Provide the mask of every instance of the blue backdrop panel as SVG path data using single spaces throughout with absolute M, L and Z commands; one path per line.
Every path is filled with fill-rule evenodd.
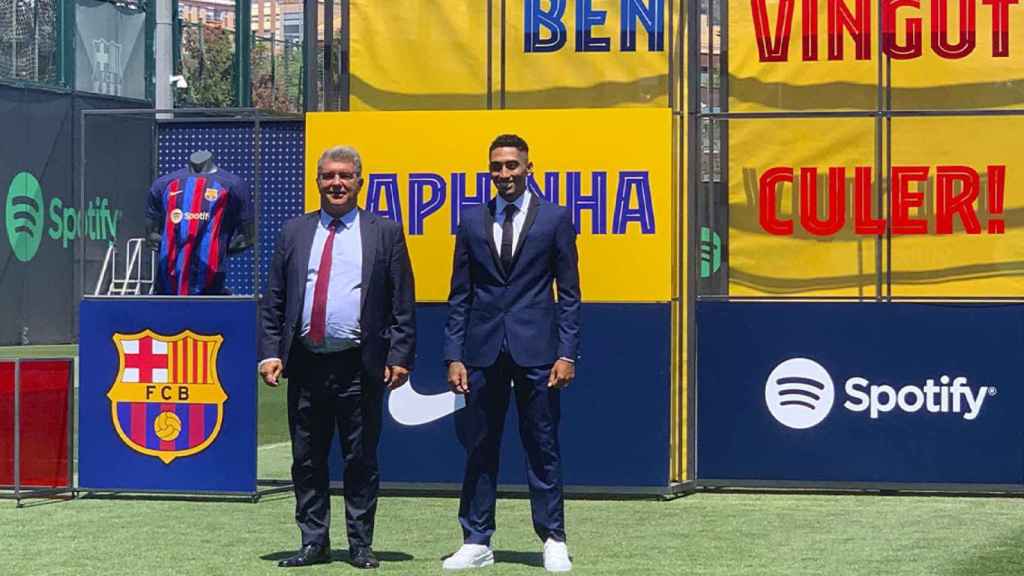
M 264 293 L 274 247 L 279 232 L 287 220 L 304 212 L 304 123 L 296 121 L 292 122 L 280 121 L 260 124 L 260 203 L 259 220 L 257 224 L 260 250 L 259 275 L 261 282 L 259 293 Z
M 670 306 L 666 304 L 584 304 L 582 308 L 583 337 L 576 381 L 562 395 L 561 441 L 565 484 L 580 486 L 655 487 L 668 486 L 670 367 Z M 382 482 L 461 484 L 466 456 L 456 436 L 455 417 L 449 416 L 418 426 L 401 425 L 391 413 L 386 399 L 380 454 Z M 417 308 L 417 366 L 408 385 L 421 395 L 445 394 L 448 390 L 442 351 L 447 306 L 443 304 L 420 304 Z M 514 401 L 511 401 L 503 440 L 500 481 L 504 485 L 526 485 L 526 459 L 520 443 Z M 331 480 L 341 481 L 341 451 L 336 440 L 331 460 Z
M 304 129 L 301 121 L 261 121 L 259 133 L 259 219 L 258 223 L 260 294 L 265 287 L 265 280 L 277 234 L 285 220 L 303 212 Z M 186 165 L 189 155 L 198 150 L 208 150 L 214 154 L 215 162 L 221 167 L 239 176 L 247 182 L 254 201 L 256 192 L 256 149 L 254 143 L 254 122 L 212 122 L 160 123 L 158 134 L 158 171 L 161 176 Z M 255 258 L 253 249 L 229 258 L 226 284 L 233 294 L 254 294 L 253 269 Z
M 178 299 L 85 299 L 81 305 L 79 416 L 79 485 L 84 489 L 140 491 L 200 492 L 204 491 L 253 493 L 256 489 L 256 399 L 252 367 L 256 365 L 256 303 L 252 298 Z M 196 454 L 177 457 L 168 463 L 134 449 L 118 434 L 112 414 L 112 388 L 119 373 L 119 355 L 113 334 L 135 334 L 148 329 L 162 337 L 173 337 L 186 330 L 205 336 L 220 335 L 223 339 L 214 365 L 225 396 L 221 428 L 210 445 Z M 146 439 L 144 447 L 158 447 L 162 450 L 186 449 L 191 418 L 204 420 L 197 433 L 212 436 L 217 409 L 207 407 L 202 417 L 187 409 L 188 403 L 174 405 L 182 432 L 170 442 L 175 446 L 160 446 L 158 415 L 168 409 L 153 401 L 133 403 L 140 409 L 134 431 Z M 170 374 L 166 381 L 190 384 L 213 380 L 199 368 L 192 377 Z M 126 433 L 136 415 L 125 401 L 119 403 L 119 420 Z M 167 365 L 167 358 L 149 363 L 150 368 Z M 144 371 L 137 381 L 161 380 L 158 376 L 147 378 Z
M 697 479 L 800 481 L 1018 484 L 1024 481 L 1024 456 L 1020 352 L 1024 346 L 1024 305 L 958 305 L 903 303 L 701 303 L 697 305 L 698 362 L 697 429 Z

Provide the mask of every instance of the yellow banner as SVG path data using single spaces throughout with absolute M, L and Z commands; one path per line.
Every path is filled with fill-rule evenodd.
M 508 2 L 507 33 L 505 41 L 506 106 L 514 108 L 569 107 L 668 106 L 670 21 L 668 0 L 591 0 L 586 2 L 561 0 L 517 0 Z
M 891 284 L 893 296 L 1019 296 L 1024 290 L 1024 169 L 1012 141 L 1018 127 L 1024 130 L 1024 118 L 964 117 L 930 118 L 893 118 L 890 167 L 881 166 L 881 198 L 875 188 L 879 178 L 874 151 L 874 121 L 870 119 L 830 119 L 734 120 L 729 123 L 730 162 L 727 252 L 730 295 L 834 295 L 868 297 L 877 296 L 876 283 Z
M 919 169 L 919 176 L 906 184 L 909 193 L 920 193 L 921 206 L 908 211 L 909 221 L 927 227 L 927 234 L 901 234 L 893 237 L 892 262 L 893 295 L 902 296 L 987 296 L 1020 297 L 1024 292 L 1024 165 L 1016 142 L 1018 130 L 1024 131 L 1024 117 L 946 117 L 942 118 L 893 118 L 892 147 L 892 165 Z M 947 221 L 953 232 L 939 234 L 939 225 L 946 226 Z M 968 198 L 959 204 L 956 197 Z
M 854 167 L 874 164 L 874 119 L 795 119 L 737 120 L 729 122 L 728 236 L 724 241 L 728 248 L 729 295 L 822 295 L 868 297 L 875 295 L 876 271 L 876 237 L 855 235 L 851 224 L 828 236 L 814 235 L 801 225 L 800 168 L 812 167 L 826 177 L 830 166 L 846 166 L 850 180 L 855 176 Z M 774 192 L 774 208 L 769 211 L 773 221 L 787 222 L 793 227 L 790 234 L 771 233 L 762 221 L 761 189 L 764 185 Z M 763 182 L 769 170 L 789 169 L 793 175 L 791 181 Z M 819 211 L 828 206 L 827 188 L 816 177 L 818 197 L 823 197 Z
M 362 154 L 364 183 L 359 205 L 401 222 L 408 239 L 420 302 L 447 300 L 456 225 L 461 211 L 494 195 L 487 170 L 489 144 L 499 133 L 517 133 L 529 143 L 534 170 L 533 191 L 570 208 L 578 227 L 582 294 L 585 301 L 632 302 L 669 301 L 672 295 L 672 227 L 675 207 L 671 187 L 672 116 L 669 109 L 624 109 L 616 110 L 577 110 L 315 113 L 306 116 L 306 209 L 319 209 L 319 194 L 315 184 L 316 162 L 324 149 L 340 144 L 352 145 Z
M 352 110 L 481 109 L 487 107 L 487 2 L 478 0 L 404 0 L 400 2 L 382 2 L 375 0 L 351 0 L 350 106 Z
M 873 109 L 878 103 L 878 84 L 888 81 L 886 66 L 891 64 L 891 105 L 895 108 L 1015 108 L 1024 106 L 1024 48 L 1015 41 L 1024 22 L 1024 6 L 1004 0 L 928 0 L 883 3 L 882 29 L 879 33 L 879 3 L 866 0 L 729 0 L 729 105 L 732 112 L 779 110 L 828 110 Z M 879 68 L 879 49 L 886 59 Z
M 350 66 L 351 70 L 351 110 L 417 110 L 507 108 L 568 108 L 572 107 L 667 106 L 671 29 L 669 16 L 670 0 L 475 0 L 407 0 L 400 2 L 351 0 Z

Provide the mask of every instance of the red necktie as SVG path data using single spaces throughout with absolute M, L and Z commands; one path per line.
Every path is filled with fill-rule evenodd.
M 323 342 L 325 333 L 327 294 L 332 263 L 333 242 L 340 220 L 334 219 L 328 226 L 329 233 L 322 252 L 316 280 L 312 306 L 310 328 L 307 338 L 313 345 L 319 345 Z

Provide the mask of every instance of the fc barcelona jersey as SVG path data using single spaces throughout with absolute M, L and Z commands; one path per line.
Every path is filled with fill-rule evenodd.
M 147 217 L 150 222 L 163 222 L 157 274 L 157 292 L 161 294 L 226 294 L 225 277 L 227 248 L 234 233 L 249 226 L 252 218 L 248 187 L 242 179 L 221 169 L 211 173 L 196 174 L 186 167 L 159 178 L 150 188 L 147 206 Z

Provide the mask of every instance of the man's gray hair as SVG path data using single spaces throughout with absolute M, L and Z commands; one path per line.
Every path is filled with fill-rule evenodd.
M 321 171 L 324 161 L 345 162 L 349 162 L 353 164 L 356 176 L 361 176 L 362 170 L 362 164 L 360 155 L 357 150 L 352 147 L 343 145 L 338 145 L 325 150 L 318 161 L 317 168 L 318 176 Z

